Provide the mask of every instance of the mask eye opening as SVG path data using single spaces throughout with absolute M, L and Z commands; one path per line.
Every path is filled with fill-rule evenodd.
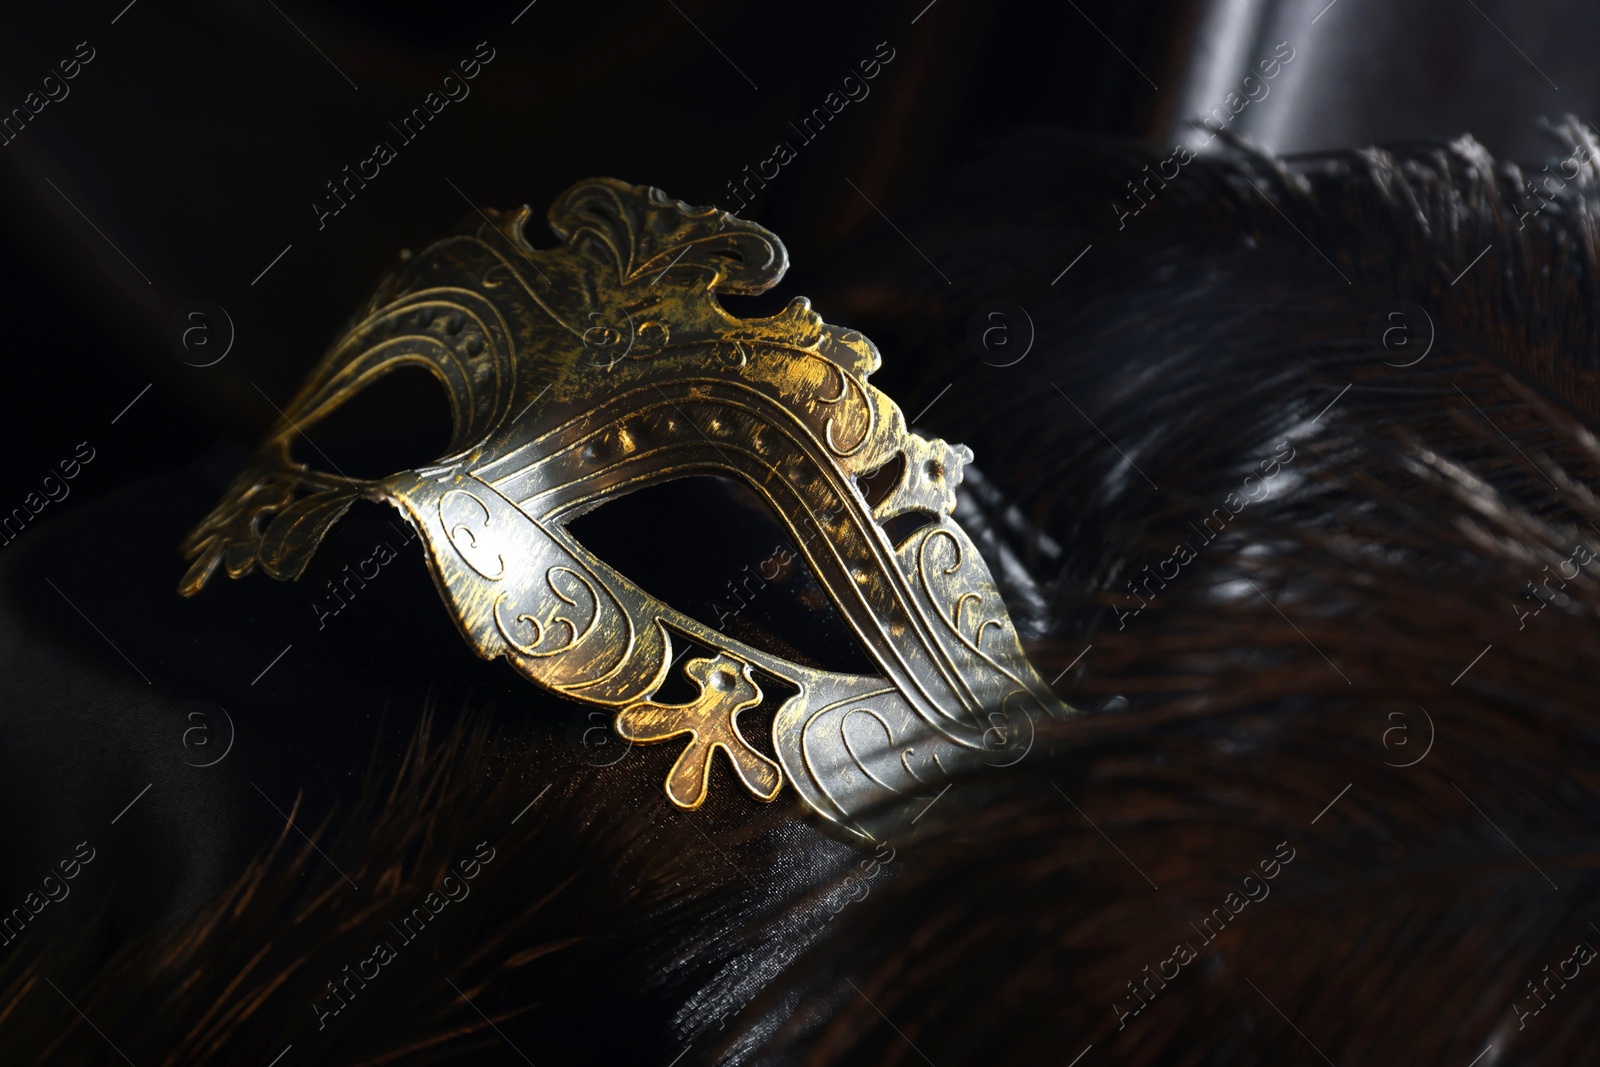
M 429 370 L 417 364 L 401 364 L 374 379 L 342 403 L 313 422 L 301 424 L 288 443 L 290 459 L 301 466 L 358 480 L 376 480 L 401 471 L 427 466 L 448 452 L 455 433 L 449 400 L 443 383 Z
M 569 535 L 647 593 L 717 631 L 798 664 L 842 673 L 875 674 L 878 668 L 860 639 L 850 628 L 815 575 L 791 532 L 753 489 L 736 480 L 716 475 L 685 475 L 613 497 L 563 523 Z M 658 697 L 663 702 L 681 702 L 692 696 L 692 690 L 681 697 Z

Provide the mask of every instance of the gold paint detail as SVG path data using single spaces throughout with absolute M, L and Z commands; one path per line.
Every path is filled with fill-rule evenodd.
M 703 804 L 714 753 L 721 748 L 751 795 L 771 801 L 786 778 L 819 815 L 864 833 L 859 817 L 974 765 L 1014 763 L 1033 736 L 1033 718 L 1071 713 L 1028 663 L 986 563 L 952 515 L 970 449 L 910 432 L 900 408 L 868 380 L 882 362 L 876 346 L 857 331 L 825 323 L 802 296 L 771 317 L 735 318 L 718 298 L 761 293 L 777 284 L 789 266 L 783 242 L 755 223 L 611 179 L 591 179 L 568 188 L 546 214 L 556 241 L 530 240 L 531 210 L 473 212 L 460 229 L 396 265 L 313 370 L 244 471 L 181 546 L 190 564 L 179 591 L 192 596 L 220 570 L 237 579 L 258 567 L 276 579 L 299 578 L 331 527 L 360 499 L 392 503 L 419 533 L 428 567 L 454 622 L 478 656 L 504 659 L 527 681 L 568 698 L 611 710 L 623 735 L 645 742 L 689 738 L 667 782 L 667 795 L 682 808 Z M 654 598 L 570 536 L 566 523 L 628 492 L 702 473 L 737 479 L 763 499 L 874 666 L 866 676 L 816 670 L 736 639 Z M 444 387 L 454 424 L 446 454 L 427 466 L 367 480 L 295 461 L 290 446 L 368 386 L 401 367 L 423 367 Z M 772 719 L 774 762 L 744 741 L 736 717 L 762 700 L 757 671 L 793 690 Z M 672 645 L 686 641 L 709 652 L 682 667 L 700 695 L 684 706 L 655 699 L 673 666 Z M 896 483 L 870 506 L 858 480 L 895 462 Z
M 757 706 L 764 697 L 748 665 L 724 653 L 713 658 L 693 658 L 684 665 L 684 673 L 700 689 L 700 695 L 685 705 L 666 705 L 647 700 L 631 704 L 617 714 L 615 724 L 620 737 L 637 742 L 654 743 L 688 734 L 690 739 L 667 778 L 666 793 L 673 803 L 685 809 L 698 808 L 705 799 L 713 755 L 719 749 L 725 752 L 742 784 L 757 798 L 771 801 L 783 785 L 781 767 L 748 744 L 737 726 L 738 712 Z

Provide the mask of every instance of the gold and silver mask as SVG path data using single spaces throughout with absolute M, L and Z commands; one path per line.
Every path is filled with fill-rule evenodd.
M 389 501 L 419 531 L 432 576 L 460 630 L 480 657 L 503 657 L 529 681 L 568 698 L 614 710 L 617 733 L 636 742 L 686 741 L 664 787 L 672 803 L 691 810 L 704 802 L 715 752 L 722 750 L 743 786 L 762 801 L 775 799 L 787 778 L 812 810 L 852 830 L 874 806 L 930 788 L 975 765 L 1015 763 L 1032 743 L 1034 719 L 1069 712 L 1030 666 L 983 558 L 951 516 L 969 449 L 910 433 L 899 407 L 867 381 L 881 361 L 874 344 L 857 332 L 824 323 L 802 297 L 771 318 L 737 319 L 722 308 L 717 295 L 762 293 L 788 269 L 786 248 L 767 230 L 714 208 L 693 208 L 652 189 L 599 178 L 574 185 L 547 214 L 558 246 L 536 250 L 524 234 L 532 212 L 489 213 L 403 262 L 326 354 L 245 471 L 182 547 L 192 562 L 179 591 L 194 595 L 220 567 L 236 578 L 258 566 L 277 579 L 299 578 L 328 531 L 358 499 Z M 812 668 L 731 637 L 653 597 L 578 542 L 566 525 L 616 497 L 662 482 L 701 474 L 733 478 L 755 492 L 794 535 L 806 563 L 878 670 L 850 675 Z M 292 441 L 385 374 L 413 364 L 433 372 L 448 393 L 454 426 L 448 454 L 430 465 L 368 481 L 314 469 L 291 458 Z M 746 741 L 738 717 L 763 701 L 762 674 L 793 688 L 772 722 L 774 761 Z M 688 703 L 661 703 L 653 698 L 676 669 L 699 691 Z M 711 651 L 678 660 L 685 645 Z

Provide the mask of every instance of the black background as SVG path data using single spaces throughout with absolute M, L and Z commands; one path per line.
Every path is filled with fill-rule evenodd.
M 950 175 L 997 138 L 1041 125 L 1165 141 L 1216 94 L 1204 77 L 1219 63 L 1216 5 L 1193 0 L 1032 2 L 738 4 L 724 0 L 542 0 L 463 5 L 245 0 L 102 0 L 13 8 L 0 24 L 0 107 L 10 109 L 85 41 L 96 57 L 0 154 L 2 316 L 0 514 L 18 506 L 81 441 L 96 453 L 51 517 L 144 474 L 180 468 L 224 440 L 250 448 L 396 252 L 431 240 L 477 205 L 544 207 L 571 182 L 599 174 L 657 186 L 686 201 L 736 207 L 727 183 L 769 156 L 777 143 L 885 41 L 895 56 L 872 83 L 742 212 L 781 235 L 794 267 L 776 292 L 733 309 L 749 315 L 848 283 L 869 305 L 820 304 L 831 316 L 892 344 L 893 308 L 871 308 L 872 283 L 849 256 L 864 241 L 896 242 L 938 203 Z M 1600 11 L 1573 3 L 1335 0 L 1258 4 L 1249 56 L 1291 23 L 1307 88 L 1246 113 L 1238 130 L 1274 148 L 1345 147 L 1368 140 L 1474 133 L 1494 151 L 1529 160 L 1543 150 L 1535 119 L 1569 110 L 1585 116 L 1600 93 L 1600 71 L 1585 53 Z M 229 356 L 211 368 L 187 366 L 168 338 L 177 308 L 195 299 L 222 306 L 237 330 Z M 449 104 L 413 143 L 402 144 L 390 129 L 484 40 L 496 51 L 463 101 Z M 312 205 L 342 169 L 367 157 L 378 139 L 394 143 L 399 155 L 320 231 Z M 914 355 L 890 350 L 880 382 L 910 412 L 923 407 Z M 912 248 L 900 244 L 885 263 L 897 286 L 938 279 Z M 929 334 L 960 334 L 978 299 L 961 296 Z
M 916 7 L 835 3 L 775 6 L 649 0 L 598 5 L 542 0 L 521 12 L 519 3 L 329 5 L 139 1 L 118 16 L 119 2 L 20 9 L 7 14 L 1 89 L 10 107 L 84 40 L 96 56 L 1 154 L 7 334 L 0 378 L 9 462 L 0 474 L 0 500 L 9 511 L 81 440 L 97 450 L 65 506 L 99 495 L 141 472 L 178 467 L 222 437 L 250 446 L 396 252 L 431 239 L 478 204 L 543 208 L 573 180 L 603 174 L 658 186 L 686 201 L 736 207 L 726 183 L 770 155 L 778 139 L 795 143 L 799 155 L 746 212 L 784 237 L 795 265 L 778 298 L 801 294 L 836 249 L 883 221 L 862 193 L 893 218 L 932 194 L 955 161 L 992 135 L 1046 121 L 1110 132 L 1137 132 L 1150 115 L 1154 93 L 1087 23 L 1064 27 L 1032 5 L 936 3 L 913 24 Z M 167 340 L 175 308 L 195 298 L 223 306 L 237 329 L 230 355 L 211 368 L 188 367 Z M 496 51 L 463 101 L 451 103 L 412 144 L 389 129 L 482 40 Z M 1159 66 L 1170 41 L 1144 25 L 1177 5 L 1088 4 L 1084 11 L 1146 68 Z M 812 109 L 885 40 L 896 56 L 814 143 L 800 144 L 787 125 Z M 377 139 L 394 144 L 399 156 L 320 232 L 312 206 L 342 167 L 366 157 Z M 154 386 L 113 426 L 111 421 L 148 383 Z M 291 250 L 253 285 L 251 281 L 289 244 Z M 907 249 L 904 270 L 928 269 Z

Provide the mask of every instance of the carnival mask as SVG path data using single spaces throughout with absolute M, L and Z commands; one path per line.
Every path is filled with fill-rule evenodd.
M 482 213 L 463 229 L 404 261 L 327 353 L 242 475 L 182 546 L 192 564 L 179 590 L 194 595 L 220 567 L 238 578 L 259 565 L 275 579 L 299 578 L 329 530 L 359 498 L 391 502 L 420 533 L 433 578 L 463 635 L 482 658 L 504 657 L 525 679 L 569 698 L 614 710 L 617 733 L 638 743 L 687 739 L 664 787 L 673 804 L 690 810 L 704 802 L 714 754 L 721 749 L 744 787 L 762 801 L 777 797 L 786 778 L 815 812 L 853 830 L 875 805 L 928 788 L 977 763 L 1010 764 L 1027 752 L 1035 716 L 1068 713 L 1027 661 L 986 564 L 951 515 L 968 449 L 910 433 L 897 406 L 868 382 L 880 355 L 862 334 L 823 323 L 802 297 L 771 318 L 739 319 L 724 311 L 716 295 L 762 293 L 786 273 L 787 250 L 773 233 L 714 208 L 693 208 L 651 189 L 598 178 L 569 188 L 547 215 L 559 246 L 536 250 L 524 235 L 531 211 Z M 610 500 L 656 483 L 709 473 L 743 482 L 788 526 L 804 560 L 878 670 L 864 675 L 818 670 L 733 638 L 651 596 L 576 540 L 566 525 Z M 454 423 L 448 454 L 431 465 L 367 481 L 311 468 L 291 458 L 291 442 L 382 376 L 418 364 L 444 383 Z M 774 761 L 746 741 L 738 716 L 761 702 L 763 674 L 794 689 L 772 723 Z M 672 670 L 681 670 L 699 693 L 685 704 L 654 700 Z M 863 486 L 874 475 L 891 487 L 870 499 Z M 677 659 L 686 643 L 712 652 Z

